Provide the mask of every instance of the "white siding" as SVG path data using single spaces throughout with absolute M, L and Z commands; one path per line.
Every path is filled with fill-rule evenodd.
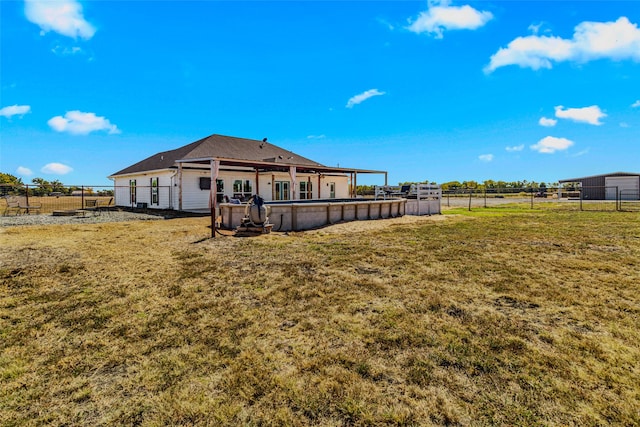
M 173 209 L 175 205 L 171 201 L 175 199 L 174 194 L 177 190 L 173 185 L 173 171 L 159 171 L 157 172 L 151 172 L 144 174 L 116 177 L 114 180 L 115 193 L 114 198 L 116 206 L 135 207 L 137 203 L 147 203 L 149 208 L 168 209 Z M 151 178 L 158 178 L 158 204 L 151 205 Z M 136 197 L 133 204 L 130 199 L 130 180 L 136 180 Z
M 147 203 L 148 208 L 171 209 L 179 209 L 179 181 L 176 169 L 116 177 L 114 178 L 115 193 L 114 197 L 116 206 L 134 207 L 139 203 Z M 224 195 L 233 198 L 233 184 L 236 179 L 249 180 L 252 185 L 252 195 L 259 189 L 259 195 L 267 201 L 273 201 L 273 181 L 291 181 L 290 174 L 281 172 L 266 172 L 260 173 L 258 187 L 256 183 L 256 173 L 251 171 L 220 170 L 218 178 L 224 181 Z M 209 190 L 200 190 L 200 178 L 210 178 L 210 170 L 194 170 L 184 168 L 182 174 L 182 210 L 200 210 L 209 208 Z M 298 173 L 297 178 L 296 199 L 299 199 L 299 183 L 310 179 L 312 184 L 312 198 L 317 199 L 319 194 L 322 199 L 329 199 L 329 183 L 335 182 L 335 198 L 349 198 L 349 192 L 348 183 L 349 177 L 345 175 L 325 175 L 320 180 L 320 188 L 318 188 L 318 174 L 302 174 Z M 159 205 L 151 205 L 151 178 L 159 178 Z M 134 203 L 130 201 L 129 181 L 136 179 L 136 197 Z M 211 185 L 214 190 L 216 185 Z

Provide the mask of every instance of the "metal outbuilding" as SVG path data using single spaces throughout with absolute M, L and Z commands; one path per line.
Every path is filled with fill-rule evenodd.
M 640 200 L 640 173 L 615 172 L 613 173 L 576 178 L 564 179 L 557 181 L 561 184 L 573 183 L 578 184 L 581 188 L 583 199 L 592 200 Z

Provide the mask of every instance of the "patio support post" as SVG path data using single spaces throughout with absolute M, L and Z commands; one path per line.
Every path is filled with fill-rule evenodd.
M 217 179 L 219 171 L 219 161 L 212 159 L 210 161 L 211 187 L 210 185 L 209 203 L 211 220 L 211 237 L 215 239 L 216 225 L 216 215 L 217 193 Z
M 290 176 L 292 181 L 291 192 L 292 196 L 291 199 L 293 200 L 297 200 L 296 193 L 297 195 L 297 191 L 296 189 L 297 185 L 296 170 L 297 170 L 296 166 L 290 166 L 289 171 Z
M 354 196 L 352 197 L 357 198 L 357 172 L 354 172 L 353 192 Z
M 259 175 L 258 168 L 255 168 L 255 193 L 256 195 L 260 195 L 259 186 Z
M 321 183 L 321 174 L 318 174 L 318 188 L 317 199 L 321 199 L 321 188 L 322 190 Z

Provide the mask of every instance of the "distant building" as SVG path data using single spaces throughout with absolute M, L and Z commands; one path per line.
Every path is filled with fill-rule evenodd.
M 588 200 L 640 200 L 640 173 L 615 172 L 613 173 L 576 178 L 563 179 L 558 181 L 561 184 L 565 184 L 574 183 L 582 188 L 582 198 Z

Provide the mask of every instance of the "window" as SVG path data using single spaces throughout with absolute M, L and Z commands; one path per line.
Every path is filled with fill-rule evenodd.
M 300 184 L 300 198 L 301 200 L 312 199 L 313 195 L 312 186 L 312 182 L 310 181 L 301 181 Z
M 199 188 L 202 190 L 210 190 L 211 188 L 211 179 L 207 177 L 200 177 L 199 180 Z
M 288 181 L 275 181 L 274 184 L 274 199 L 277 200 L 289 200 L 289 190 L 290 182 Z
M 336 197 L 335 192 L 336 189 L 335 182 L 330 182 L 329 184 L 330 196 L 328 197 L 332 198 L 332 199 Z
M 130 180 L 129 184 L 130 194 L 130 204 L 134 205 L 136 202 L 136 180 Z
M 252 195 L 252 183 L 250 180 L 246 180 L 236 179 L 233 184 L 233 198 L 249 199 Z
M 155 177 L 157 178 L 151 178 L 150 180 L 151 198 L 151 204 L 154 205 L 152 204 L 158 205 L 159 203 L 159 191 L 158 184 L 159 178 Z
M 216 179 L 216 198 L 217 202 L 222 202 L 224 195 L 224 179 Z M 211 190 L 211 178 L 205 177 L 200 177 L 199 182 L 199 188 L 202 190 Z
M 220 179 L 216 179 L 216 201 L 219 203 L 223 201 L 224 195 L 224 180 Z

